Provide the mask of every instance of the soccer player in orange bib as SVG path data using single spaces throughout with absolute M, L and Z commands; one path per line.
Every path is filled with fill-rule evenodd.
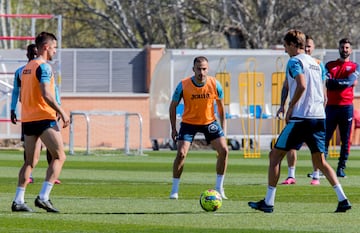
M 216 170 L 217 174 L 215 188 L 221 195 L 223 199 L 227 199 L 223 186 L 225 172 L 227 167 L 228 153 L 228 149 L 223 129 L 226 129 L 225 114 L 225 110 L 223 98 L 223 90 L 220 83 L 214 77 L 208 76 L 208 58 L 201 56 L 194 58 L 193 67 L 194 75 L 183 79 L 177 86 L 172 97 L 169 109 L 169 113 L 172 132 L 171 135 L 174 142 L 177 142 L 177 154 L 173 164 L 173 181 L 170 199 L 178 199 L 179 184 L 185 161 L 188 152 L 195 135 L 199 132 L 204 134 L 207 142 L 210 143 L 217 152 L 217 159 Z M 176 128 L 176 107 L 183 98 L 184 106 L 184 112 L 182 116 L 179 133 Z M 216 103 L 219 121 L 217 121 L 215 113 L 215 101 Z
M 18 183 L 14 200 L 11 207 L 12 211 L 34 212 L 31 208 L 27 206 L 24 200 L 25 190 L 31 173 L 33 169 L 37 164 L 39 160 L 41 145 L 41 140 L 52 155 L 52 160 L 47 169 L 46 176 L 39 194 L 35 200 L 35 206 L 44 209 L 48 212 L 59 212 L 53 205 L 49 198 L 52 189 L 55 182 L 58 178 L 66 158 L 64 150 L 62 137 L 57 122 L 57 113 L 63 122 L 63 128 L 67 127 L 70 122 L 69 117 L 57 102 L 55 92 L 55 81 L 51 66 L 48 62 L 56 55 L 57 39 L 52 33 L 42 32 L 36 37 L 35 42 L 38 52 L 38 57 L 30 61 L 23 70 L 21 83 L 22 85 L 21 92 L 22 112 L 21 110 L 25 147 L 26 159 L 19 172 Z

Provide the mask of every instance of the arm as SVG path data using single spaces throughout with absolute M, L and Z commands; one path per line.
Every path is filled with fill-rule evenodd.
M 53 93 L 55 92 L 54 87 L 50 85 L 52 76 L 52 72 L 51 67 L 49 64 L 45 63 L 40 65 L 36 72 L 36 75 L 40 83 L 40 88 L 42 96 L 47 104 L 58 113 L 63 122 L 63 128 L 67 127 L 69 125 L 70 121 L 69 117 L 56 101 L 56 97 Z
M 176 127 L 176 108 L 178 105 L 182 97 L 182 83 L 180 82 L 177 86 L 173 94 L 171 104 L 170 102 L 169 110 L 169 114 L 171 129 L 171 136 L 174 142 L 176 142 L 178 133 Z
M 225 135 L 226 135 L 226 123 L 225 110 L 224 99 L 217 99 L 216 101 L 218 112 L 218 113 L 220 124 L 223 130 Z
M 176 127 L 176 108 L 179 103 L 179 102 L 172 100 L 169 107 L 169 114 L 171 129 L 171 136 L 174 142 L 176 142 L 176 138 L 178 134 Z
M 226 129 L 227 131 L 226 124 L 226 117 L 224 101 L 224 92 L 222 87 L 219 81 L 217 79 L 216 81 L 216 86 L 217 96 L 218 96 L 216 100 L 217 109 L 218 113 L 218 117 L 219 117 L 220 124 L 223 130 L 225 135 L 226 135 Z
M 321 69 L 322 75 L 323 85 L 324 101 L 324 107 L 326 106 L 327 102 L 327 95 L 326 80 L 326 76 L 327 78 L 326 74 L 327 72 L 325 67 L 323 63 L 324 62 L 320 62 L 320 64 L 319 64 Z
M 45 82 L 46 83 L 42 82 L 41 84 L 40 82 L 40 87 L 42 95 L 47 104 L 57 112 L 60 116 L 63 122 L 63 128 L 67 127 L 69 125 L 70 121 L 69 117 L 68 116 L 65 112 L 60 106 L 57 102 L 55 96 L 52 95 L 50 84 Z
M 355 71 L 345 78 L 339 78 L 335 79 L 330 77 L 326 80 L 326 85 L 327 89 L 332 90 L 337 90 L 344 89 L 348 87 L 353 86 L 357 84 L 357 79 L 359 78 L 360 74 L 360 66 L 358 65 L 357 64 Z
M 277 112 L 277 116 L 278 118 L 281 112 L 283 116 L 285 112 L 285 105 L 288 94 L 288 88 L 289 90 L 288 83 L 287 79 L 285 79 L 283 83 L 282 89 L 281 92 L 281 100 L 280 107 Z
M 332 90 L 339 90 L 344 89 L 346 88 L 354 85 L 356 80 L 357 80 L 357 76 L 352 74 L 347 78 L 341 79 L 327 79 L 326 81 L 326 85 L 327 89 Z
M 16 70 L 13 82 L 13 87 L 11 101 L 11 122 L 14 124 L 16 124 L 17 120 L 16 112 L 15 112 L 18 100 L 19 100 L 20 86 L 20 74 L 22 69 L 18 68 L 20 69 Z

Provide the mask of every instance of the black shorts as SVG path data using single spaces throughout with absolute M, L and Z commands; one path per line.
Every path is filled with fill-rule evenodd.
M 55 126 L 57 126 L 57 121 L 55 120 L 43 120 L 39 121 L 29 122 L 24 122 L 22 123 L 23 127 L 23 131 L 24 135 L 31 136 L 40 136 L 45 130 L 49 128 L 53 128 L 57 131 L 59 131 L 59 128 Z
M 197 133 L 203 133 L 205 137 L 208 144 L 213 140 L 218 138 L 220 137 L 224 137 L 224 133 L 220 125 L 217 121 L 215 121 L 207 125 L 194 125 L 181 122 L 181 125 L 177 139 L 178 140 L 182 140 L 186 141 L 191 142 L 193 141 L 196 134 Z

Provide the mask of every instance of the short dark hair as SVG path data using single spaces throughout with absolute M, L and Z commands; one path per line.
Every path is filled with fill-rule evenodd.
M 206 57 L 202 56 L 197 56 L 199 57 L 195 57 L 193 64 L 195 65 L 196 63 L 205 61 L 208 62 L 208 59 Z
M 292 41 L 296 47 L 301 49 L 305 49 L 306 40 L 305 35 L 304 33 L 300 31 L 295 29 L 292 29 L 288 31 L 284 37 L 284 41 L 288 44 L 290 44 Z
M 35 40 L 36 47 L 39 49 L 45 44 L 49 42 L 50 41 L 57 41 L 56 36 L 54 34 L 47 32 L 40 32 L 42 33 L 38 34 Z
M 37 56 L 37 48 L 35 44 L 29 44 L 27 47 L 27 53 L 26 55 L 29 60 L 29 61 L 33 59 Z
M 349 38 L 344 38 L 339 41 L 339 45 L 347 43 L 349 43 L 351 46 L 352 44 Z
M 306 37 L 306 41 L 309 40 L 313 40 L 313 37 L 310 35 L 306 34 L 305 37 Z

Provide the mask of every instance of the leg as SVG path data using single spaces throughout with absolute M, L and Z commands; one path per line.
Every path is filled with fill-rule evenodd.
M 211 141 L 211 143 L 213 147 L 217 152 L 217 159 L 216 170 L 217 174 L 222 175 L 224 175 L 226 172 L 228 157 L 228 148 L 227 146 L 225 137 L 221 137 Z
M 46 150 L 46 156 L 48 164 L 49 166 L 51 162 L 52 161 L 52 157 L 51 154 L 47 148 Z M 58 179 L 56 179 L 54 183 L 57 184 L 61 184 L 61 181 Z
M 40 156 L 41 142 L 38 137 L 34 136 L 25 136 L 26 140 L 25 141 L 25 154 L 26 154 L 24 163 L 19 173 L 18 186 L 26 188 L 28 182 L 32 171 L 38 162 Z
M 269 161 L 268 178 L 268 185 L 272 187 L 276 187 L 279 179 L 280 175 L 281 162 L 284 157 L 286 153 L 286 151 L 274 148 L 273 148 L 269 154 L 269 158 L 270 162 Z
M 58 179 L 62 169 L 62 167 L 66 159 L 66 157 L 63 146 L 63 141 L 60 132 L 53 128 L 48 128 L 42 133 L 40 137 L 43 142 L 49 151 L 52 157 L 52 159 L 48 167 L 45 180 L 53 184 L 55 180 Z
M 287 179 L 282 182 L 282 184 L 287 185 L 291 184 L 295 184 L 296 183 L 295 176 L 296 163 L 297 157 L 297 153 L 295 149 L 290 149 L 292 150 L 288 151 L 286 155 L 287 155 L 288 171 L 288 175 Z
M 352 123 L 353 111 L 353 107 L 352 105 L 350 106 L 345 106 L 341 109 L 342 111 L 342 118 L 339 122 L 339 128 L 341 144 L 340 155 L 338 163 L 337 172 L 337 176 L 341 177 L 345 177 L 345 173 L 343 171 L 346 167 L 346 163 L 348 159 L 350 147 L 350 139 Z
M 46 149 L 46 156 L 48 164 L 49 165 L 51 163 L 52 159 L 52 157 L 48 149 Z
M 180 178 L 182 173 L 186 157 L 190 147 L 191 143 L 187 141 L 178 141 L 177 144 L 178 148 L 176 157 L 173 164 L 173 178 Z
M 174 158 L 173 167 L 173 179 L 172 188 L 170 196 L 170 199 L 178 199 L 178 192 L 180 179 L 183 169 L 186 157 L 190 147 L 191 143 L 192 142 L 181 140 L 180 139 L 177 143 L 177 154 L 175 160 Z
M 270 164 L 269 163 L 268 178 L 268 186 L 266 195 L 265 199 L 261 200 L 258 202 L 248 202 L 248 204 L 251 208 L 262 211 L 266 213 L 272 213 L 275 199 L 276 190 L 276 186 L 280 176 L 280 172 L 281 162 L 286 153 L 286 151 L 281 150 L 274 148 L 273 148 L 269 154 Z
M 317 153 L 312 153 L 312 160 L 315 165 L 320 168 L 320 169 L 326 177 L 327 179 L 334 189 L 336 193 L 339 202 L 337 208 L 334 212 L 345 212 L 350 209 L 352 207 L 346 196 L 338 179 L 335 172 L 332 168 L 327 162 L 324 157 L 324 154 L 320 152 L 315 152 Z
M 53 207 L 52 203 L 49 198 L 52 189 L 55 182 L 59 176 L 63 165 L 66 159 L 66 156 L 63 148 L 63 144 L 62 137 L 56 125 L 54 128 L 48 128 L 44 130 L 40 137 L 43 142 L 49 151 L 52 157 L 51 163 L 49 165 L 46 174 L 45 180 L 39 195 L 35 200 L 35 206 L 44 209 L 48 212 L 60 212 L 55 208 Z
M 332 186 L 339 184 L 339 182 L 334 171 L 330 165 L 329 165 L 325 159 L 324 154 L 320 152 L 314 152 L 316 153 L 312 153 L 312 161 L 315 167 L 317 167 L 320 169 L 327 179 Z
M 40 150 L 41 142 L 37 137 L 33 136 L 26 136 L 25 152 L 26 154 L 24 163 L 19 172 L 18 177 L 18 183 L 14 200 L 11 207 L 12 211 L 34 212 L 33 210 L 26 205 L 24 199 L 26 186 L 28 184 L 31 172 L 38 162 L 40 154 Z
M 325 145 L 325 159 L 328 155 L 328 149 L 330 141 L 333 136 L 335 129 L 336 131 L 337 123 L 337 119 L 338 111 L 332 106 L 326 106 L 325 110 L 326 114 L 326 123 L 325 121 L 326 126 Z
M 228 155 L 228 149 L 225 137 L 221 137 L 215 139 L 210 142 L 217 152 L 217 159 L 216 168 L 217 176 L 216 181 L 215 188 L 221 195 L 223 199 L 227 199 L 226 195 L 225 194 L 223 186 L 224 178 L 226 171 L 227 167 Z

